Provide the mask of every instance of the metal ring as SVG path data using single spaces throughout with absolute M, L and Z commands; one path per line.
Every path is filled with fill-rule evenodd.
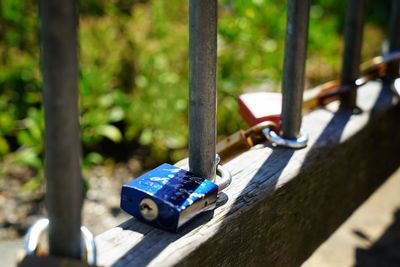
M 40 219 L 30 227 L 27 234 L 25 238 L 25 248 L 26 254 L 31 256 L 36 254 L 37 248 L 38 250 L 39 240 L 41 236 L 48 228 L 49 224 L 49 219 L 45 218 Z M 81 226 L 80 230 L 82 235 L 81 239 L 81 243 L 86 250 L 82 250 L 82 258 L 86 257 L 86 260 L 89 265 L 96 265 L 96 247 L 93 235 L 85 226 Z
M 298 149 L 306 147 L 308 142 L 309 136 L 303 129 L 300 129 L 300 135 L 298 138 L 294 139 L 287 139 L 280 136 L 273 130 L 269 128 L 266 128 L 262 130 L 267 140 L 273 144 L 271 145 L 278 146 L 282 146 L 284 147 Z

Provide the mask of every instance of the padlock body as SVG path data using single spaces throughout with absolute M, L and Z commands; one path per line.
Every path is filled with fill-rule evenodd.
M 121 198 L 121 208 L 125 211 L 141 221 L 152 226 L 170 231 L 175 232 L 184 224 L 197 215 L 204 211 L 215 208 L 218 191 L 218 186 L 207 179 L 201 178 L 190 172 L 175 166 L 168 164 L 163 164 L 158 167 L 129 182 L 122 187 Z
M 255 92 L 253 93 L 246 93 L 239 96 L 239 107 L 240 113 L 242 117 L 246 122 L 249 126 L 253 126 L 259 123 L 266 121 L 271 121 L 280 126 L 280 116 L 282 108 L 282 96 L 280 93 L 266 92 Z

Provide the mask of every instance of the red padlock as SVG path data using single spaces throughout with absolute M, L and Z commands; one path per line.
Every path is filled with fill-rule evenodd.
M 240 113 L 242 117 L 246 122 L 249 126 L 253 126 L 265 121 L 271 121 L 277 125 L 279 132 L 281 118 L 282 100 L 282 93 L 264 92 L 254 92 L 252 93 L 246 93 L 239 96 L 239 105 Z

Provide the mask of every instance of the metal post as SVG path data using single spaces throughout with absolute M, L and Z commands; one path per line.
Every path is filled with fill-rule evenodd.
M 389 37 L 389 52 L 400 51 L 400 1 L 398 0 L 392 0 L 391 3 L 391 16 L 390 20 Z M 390 76 L 393 77 L 398 77 L 399 73 L 399 63 L 392 63 L 389 65 L 389 69 L 388 71 Z
M 282 107 L 282 117 L 281 134 L 284 138 L 295 139 L 299 136 L 302 117 L 302 101 L 305 82 L 305 65 L 307 50 L 308 31 L 310 4 L 310 0 L 299 1 L 297 0 L 288 0 L 288 6 L 286 36 L 283 82 L 282 87 L 283 98 Z
M 78 113 L 78 84 L 77 33 L 78 15 L 77 2 L 73 0 L 40 0 L 41 26 L 41 52 L 44 83 L 45 131 L 45 160 L 46 192 L 46 203 L 50 222 L 49 229 L 49 247 L 50 255 L 75 258 L 79 259 L 81 255 L 81 234 L 80 230 L 81 222 L 82 188 L 80 161 L 80 143 Z
M 363 32 L 365 0 L 348 0 L 348 5 L 347 9 L 345 27 L 344 34 L 345 36 L 342 68 L 341 77 L 341 83 L 344 85 L 353 83 L 359 76 L 360 59 L 361 55 L 362 41 Z M 356 107 L 356 90 L 350 90 L 341 97 L 341 107 L 346 108 L 350 108 L 352 109 Z
M 216 143 L 216 75 L 217 53 L 217 0 L 190 0 L 189 5 L 189 96 L 190 103 L 189 118 L 189 161 L 190 171 L 201 177 L 213 180 L 215 176 L 216 169 L 215 165 Z

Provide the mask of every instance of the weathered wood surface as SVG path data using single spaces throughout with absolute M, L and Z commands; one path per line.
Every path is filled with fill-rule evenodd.
M 259 145 L 242 154 L 225 165 L 233 175 L 232 185 L 222 195 L 217 209 L 213 212 L 203 214 L 183 228 L 180 233 L 174 234 L 151 228 L 132 219 L 96 237 L 99 253 L 99 264 L 106 266 L 267 266 L 299 266 L 399 165 L 400 158 L 397 154 L 400 149 L 400 107 L 393 104 L 394 98 L 390 91 L 377 82 L 371 82 L 359 90 L 358 99 L 360 107 L 365 111 L 361 114 L 353 115 L 346 111 L 332 112 L 338 104 L 314 111 L 304 117 L 303 128 L 309 132 L 311 139 L 307 148 L 300 150 L 293 150 L 281 148 L 272 148 L 268 145 Z

